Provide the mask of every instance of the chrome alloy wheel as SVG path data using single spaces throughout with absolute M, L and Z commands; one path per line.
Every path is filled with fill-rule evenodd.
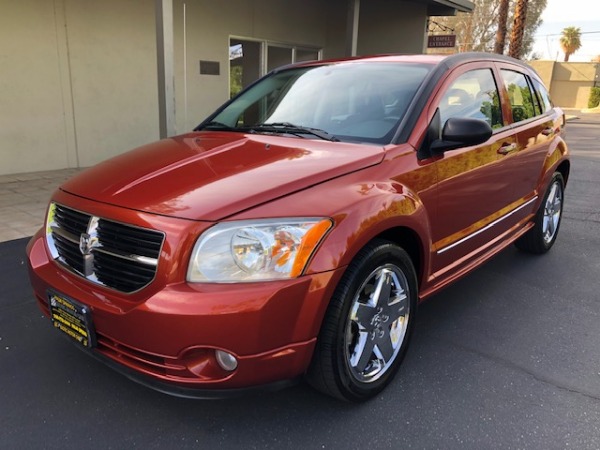
M 555 180 L 552 185 L 544 206 L 543 214 L 542 233 L 543 239 L 546 244 L 549 244 L 553 239 L 557 231 L 561 216 L 563 196 L 562 191 L 562 185 L 559 180 Z
M 346 328 L 344 340 L 344 348 L 347 364 L 353 377 L 358 381 L 364 383 L 374 382 L 384 375 L 394 362 L 401 348 L 406 334 L 409 321 L 410 306 L 408 282 L 403 272 L 396 266 L 392 264 L 387 264 L 374 270 L 361 285 L 353 299 Z

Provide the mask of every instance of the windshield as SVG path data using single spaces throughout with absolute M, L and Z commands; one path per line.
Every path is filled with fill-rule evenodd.
M 277 72 L 266 77 L 237 97 L 221 111 L 204 122 L 198 129 L 226 129 L 232 131 L 243 131 L 273 133 L 287 133 L 302 137 L 357 142 L 386 143 L 390 142 L 412 99 L 431 67 L 423 64 L 387 62 L 352 62 L 340 64 L 294 68 Z

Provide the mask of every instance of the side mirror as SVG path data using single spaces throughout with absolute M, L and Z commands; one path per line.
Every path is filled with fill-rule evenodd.
M 468 118 L 449 118 L 444 125 L 441 135 L 441 139 L 437 139 L 431 143 L 430 150 L 433 152 L 438 153 L 462 147 L 480 144 L 486 142 L 491 136 L 493 131 L 489 124 L 483 120 Z

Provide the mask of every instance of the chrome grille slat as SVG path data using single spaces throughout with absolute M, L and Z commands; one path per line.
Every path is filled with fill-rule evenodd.
M 113 249 L 103 248 L 105 247 L 98 247 L 95 251 L 111 256 L 122 259 L 143 264 L 150 266 L 155 266 L 159 263 L 157 259 L 121 252 Z
M 47 226 L 47 241 L 54 259 L 80 276 L 92 282 L 126 293 L 131 293 L 139 290 L 151 283 L 156 275 L 158 260 L 164 239 L 164 233 L 116 222 L 77 211 L 58 204 L 52 204 Z
M 78 245 L 75 245 L 71 242 L 63 238 L 59 235 L 55 235 L 55 245 L 62 261 L 64 263 L 79 274 L 82 274 L 84 269 L 84 265 L 82 256 L 79 250 Z
M 102 269 L 98 272 L 106 272 L 116 277 L 122 275 L 125 277 L 129 276 L 136 277 L 140 279 L 147 279 L 148 276 L 153 276 L 154 272 L 154 269 L 140 266 L 133 266 L 118 259 L 112 258 L 109 256 L 99 254 L 95 261 L 96 268 Z
M 89 215 L 63 207 L 60 205 L 56 205 L 56 214 L 55 218 L 61 223 L 61 228 L 77 236 L 86 231 L 91 216 Z
M 81 233 L 77 235 L 74 234 L 68 231 L 67 230 L 57 226 L 51 226 L 52 232 L 52 233 L 57 235 L 64 239 L 73 243 L 77 245 L 77 249 L 78 248 L 79 242 L 79 237 Z M 85 232 L 85 228 L 84 231 L 82 232 Z

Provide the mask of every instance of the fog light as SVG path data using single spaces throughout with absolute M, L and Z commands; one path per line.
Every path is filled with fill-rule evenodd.
M 218 363 L 224 370 L 228 371 L 232 371 L 236 369 L 238 364 L 235 356 L 227 352 L 220 350 L 216 350 L 215 353 L 216 359 Z

